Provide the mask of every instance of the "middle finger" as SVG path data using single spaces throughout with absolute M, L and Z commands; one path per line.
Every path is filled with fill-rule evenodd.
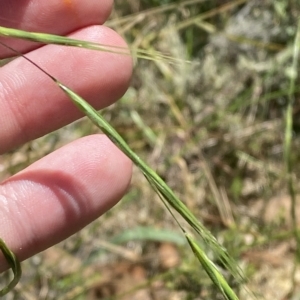
M 81 116 L 77 109 L 60 89 L 38 69 L 20 57 L 0 69 L 0 153 L 59 128 L 73 121 Z M 99 109 L 110 104 L 120 98 L 127 88 L 132 73 L 132 62 L 130 57 L 122 55 L 76 48 L 52 45 L 47 45 L 31 52 L 27 56 L 59 80 L 90 101 L 92 105 Z M 70 36 L 77 39 L 84 39 L 105 44 L 126 47 L 125 42 L 112 30 L 104 26 L 93 26 L 81 30 Z

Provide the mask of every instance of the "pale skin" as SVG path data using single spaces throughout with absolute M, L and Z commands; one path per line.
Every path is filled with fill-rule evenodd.
M 11 250 L 15 252 L 19 259 L 23 260 L 61 241 L 82 228 L 100 216 L 118 202 L 126 191 L 131 179 L 131 162 L 102 134 L 82 138 L 69 144 L 36 162 L 26 169 L 10 178 L 0 185 L 0 236 Z M 0 153 L 5 152 L 74 121 L 82 116 L 62 91 L 48 78 L 22 58 L 19 58 L 0 69 Z M 116 101 L 127 90 L 132 70 L 132 62 L 130 57 L 102 52 L 48 45 L 40 47 L 22 41 L 10 42 L 9 45 L 27 53 L 26 55 L 58 79 L 89 101 L 95 108 L 100 109 Z M 116 46 L 127 46 L 119 35 L 103 25 L 112 8 L 113 0 L 73 0 L 72 10 L 61 0 L 36 1 L 0 0 L 0 25 L 42 32 L 49 32 Z M 8 268 L 4 258 L 0 254 L 0 272 Z M 8 50 L 0 46 L 0 58 L 10 56 Z M 0 41 L 9 41 L 0 37 Z

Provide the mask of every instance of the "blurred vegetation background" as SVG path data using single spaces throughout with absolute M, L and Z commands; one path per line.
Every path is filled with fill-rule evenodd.
M 299 189 L 300 101 L 300 89 L 299 78 L 291 91 L 291 83 L 298 73 L 293 55 L 300 12 L 299 0 L 254 0 L 224 1 L 190 0 L 184 1 L 116 0 L 114 12 L 107 24 L 124 36 L 132 49 L 141 48 L 150 52 L 157 51 L 181 61 L 175 64 L 166 59 L 153 61 L 137 60 L 131 87 L 119 102 L 103 111 L 104 116 L 121 134 L 134 150 L 156 170 L 223 244 L 240 264 L 249 280 L 248 287 L 258 299 L 300 299 L 300 273 L 298 269 L 297 217 L 300 213 L 297 194 Z M 186 245 L 178 227 L 141 174 L 135 169 L 130 190 L 121 202 L 107 214 L 67 240 L 30 259 L 23 264 L 24 273 L 21 283 L 6 299 L 222 299 Z M 1 179 L 5 179 L 46 154 L 79 137 L 99 131 L 88 120 L 83 119 L 0 157 Z M 254 299 L 245 290 L 245 286 L 238 284 L 228 274 L 227 279 L 242 299 Z M 292 138 L 291 148 L 287 152 L 285 147 L 289 133 Z M 290 129 L 287 124 L 287 119 L 293 121 Z

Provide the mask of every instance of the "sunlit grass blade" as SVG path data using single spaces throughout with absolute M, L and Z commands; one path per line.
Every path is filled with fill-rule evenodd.
M 249 0 L 237 0 L 227 3 L 226 3 L 221 6 L 204 13 L 189 19 L 185 20 L 178 24 L 176 26 L 177 29 L 182 29 L 186 28 L 191 25 L 196 24 L 198 23 L 196 22 L 202 21 L 222 12 L 224 12 L 242 4 L 248 1 Z
M 173 207 L 189 224 L 201 237 L 204 241 L 216 255 L 239 281 L 243 278 L 242 274 L 237 265 L 227 252 L 225 248 L 221 246 L 215 238 L 195 216 L 190 211 L 178 197 L 173 192 L 165 182 L 134 152 L 130 148 L 124 140 L 110 124 L 103 118 L 101 114 L 97 111 L 82 98 L 63 84 L 56 80 L 55 81 L 59 86 L 69 97 L 78 108 L 116 144 L 140 169 L 148 180 L 155 188 L 167 203 Z M 203 258 L 203 253 L 202 249 L 200 254 L 198 254 L 202 259 L 201 264 L 205 261 L 205 269 L 208 273 L 210 277 L 214 276 L 214 283 L 218 282 L 218 285 L 220 284 L 219 279 L 222 274 L 216 275 L 216 268 L 211 269 L 211 266 L 215 266 L 210 262 L 208 258 Z M 218 286 L 223 294 L 223 284 L 221 288 Z M 226 299 L 237 299 L 237 296 Z M 192 245 L 193 252 L 195 249 L 194 245 Z M 190 244 L 192 242 L 188 240 Z
M 155 171 L 154 171 L 134 152 L 130 148 L 124 140 L 110 124 L 103 118 L 101 114 L 97 111 L 82 98 L 60 82 L 56 80 L 51 76 L 51 77 L 68 96 L 79 109 L 115 143 L 135 164 L 143 173 L 147 179 L 155 188 L 167 203 L 175 209 L 202 238 L 205 243 L 231 272 L 233 276 L 240 281 L 244 278 L 241 271 L 235 262 L 228 253 L 225 248 L 220 245 L 216 239 L 194 215 L 190 211 L 185 205 L 174 193 Z
M 293 232 L 296 242 L 296 253 L 294 266 L 293 271 L 293 284 L 292 289 L 294 290 L 296 287 L 296 274 L 297 266 L 299 262 L 300 258 L 300 235 L 298 229 L 298 222 L 296 209 L 297 207 L 297 198 L 296 196 L 297 192 L 295 180 L 294 175 L 294 168 L 292 158 L 292 149 L 293 129 L 293 125 L 294 121 L 293 119 L 295 100 L 296 102 L 295 95 L 296 87 L 298 76 L 298 71 L 300 48 L 300 17 L 298 23 L 293 50 L 293 59 L 291 68 L 290 81 L 288 95 L 288 103 L 286 111 L 285 120 L 285 127 L 284 150 L 284 159 L 286 168 L 288 189 L 291 201 L 291 211 L 290 209 L 292 224 Z
M 228 284 L 223 276 L 213 262 L 209 259 L 205 253 L 194 240 L 194 239 L 187 234 L 186 233 L 186 238 L 193 252 L 211 279 L 214 284 L 216 285 L 223 295 L 225 299 L 232 300 L 238 300 L 238 298 L 234 292 Z
M 165 60 L 171 63 L 181 63 L 186 61 L 169 56 L 157 51 L 149 51 L 142 49 L 134 49 L 136 48 L 129 49 L 124 47 L 120 47 L 107 45 L 75 39 L 57 35 L 43 33 L 33 32 L 10 28 L 0 26 L 0 35 L 7 37 L 14 38 L 22 39 L 45 44 L 54 44 L 59 45 L 76 47 L 99 51 L 103 51 L 107 52 L 120 54 L 125 55 L 132 55 L 136 57 L 141 59 L 152 60 Z
M 146 176 L 148 181 L 154 190 L 158 195 L 182 231 L 186 239 L 194 254 L 212 281 L 222 294 L 226 300 L 238 300 L 238 298 L 234 292 L 228 284 L 223 276 L 213 262 L 209 259 L 205 253 L 197 243 L 184 229 L 171 210 L 167 203 L 165 198 L 160 192 L 154 182 L 153 182 L 151 177 Z
M 1 297 L 8 293 L 16 286 L 20 279 L 22 274 L 21 266 L 19 261 L 13 252 L 10 250 L 2 239 L 0 239 L 0 249 L 2 252 L 7 262 L 11 268 L 13 272 L 14 276 L 11 282 L 5 287 L 1 290 L 0 291 L 0 297 Z

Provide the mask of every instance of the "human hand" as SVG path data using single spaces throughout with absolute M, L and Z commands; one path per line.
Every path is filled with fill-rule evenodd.
M 11 250 L 15 252 L 19 259 L 23 260 L 43 250 L 73 234 L 111 208 L 125 193 L 131 177 L 131 163 L 104 135 L 93 135 L 79 139 L 43 158 L 7 180 L 0 185 L 0 236 Z M 14 60 L 0 69 L 0 153 L 4 152 L 65 125 L 82 116 L 64 93 L 35 67 L 21 57 Z M 1 40 L 20 51 L 27 52 L 26 56 L 38 64 L 48 72 L 89 101 L 95 108 L 99 109 L 112 103 L 122 96 L 128 86 L 132 70 L 132 63 L 130 58 L 126 56 L 82 49 L 48 45 L 35 49 L 32 43 L 21 41 L 13 41 L 0 37 Z M 61 0 L 35 1 L 0 0 L 0 25 L 40 32 L 48 32 L 115 46 L 125 46 L 124 42 L 113 30 L 101 25 L 109 14 L 113 1 L 107 0 L 72 1 L 73 5 L 72 10 Z M 0 58 L 11 55 L 8 50 L 0 46 Z M 0 270 L 7 268 L 6 260 L 0 255 Z

